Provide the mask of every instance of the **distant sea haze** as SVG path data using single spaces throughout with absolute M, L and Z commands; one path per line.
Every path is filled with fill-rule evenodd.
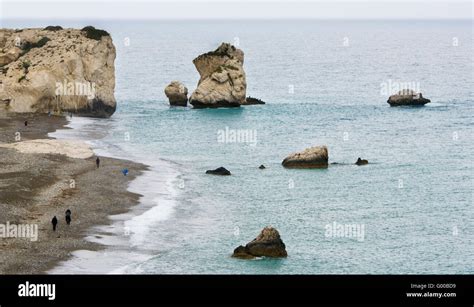
M 130 188 L 143 196 L 143 209 L 117 219 L 113 227 L 121 247 L 113 247 L 116 241 L 108 240 L 111 247 L 98 252 L 105 265 L 98 267 L 93 257 L 80 253 L 53 271 L 74 272 L 79 267 L 98 272 L 150 273 L 335 274 L 347 273 L 376 274 L 418 273 L 423 274 L 472 274 L 473 226 L 470 220 L 474 212 L 472 204 L 473 153 L 472 35 L 470 21 L 249 21 L 195 22 L 105 22 L 95 25 L 110 32 L 117 48 L 116 71 L 117 112 L 108 120 L 73 118 L 71 125 L 76 129 L 59 132 L 58 136 L 89 139 L 99 154 L 118 156 L 152 165 L 151 170 Z M 180 80 L 192 93 L 200 77 L 191 61 L 198 55 L 216 48 L 222 41 L 237 44 L 245 53 L 244 67 L 247 77 L 247 95 L 265 100 L 268 104 L 229 109 L 194 110 L 190 108 L 169 108 L 163 89 L 171 80 Z M 230 257 L 234 248 L 251 240 L 268 224 L 277 228 L 288 252 L 287 259 L 237 260 Z M 327 145 L 330 164 L 327 169 L 284 169 L 280 163 L 289 154 L 315 145 Z M 423 93 L 432 103 L 417 108 L 391 107 L 387 104 L 388 95 L 406 86 Z M 221 166 L 231 171 L 232 175 L 221 177 L 206 175 L 204 171 Z M 369 160 L 369 165 L 354 165 L 358 157 Z

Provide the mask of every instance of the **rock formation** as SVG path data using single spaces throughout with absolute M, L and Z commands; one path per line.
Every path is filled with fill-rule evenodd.
M 413 106 L 422 106 L 430 102 L 430 100 L 423 97 L 421 93 L 417 93 L 412 90 L 407 89 L 399 91 L 397 94 L 390 96 L 387 102 L 388 103 L 392 106 L 400 106 L 404 105 Z
M 259 166 L 259 169 L 266 169 L 266 168 L 263 164 Z
M 260 99 L 252 97 L 248 96 L 250 97 L 247 97 L 245 101 L 241 104 L 244 105 L 250 105 L 265 104 L 265 102 Z
M 113 114 L 116 108 L 116 102 L 114 96 L 115 78 L 114 63 L 116 52 L 110 35 L 105 31 L 87 27 L 81 30 L 73 29 L 63 29 L 58 26 L 51 26 L 44 29 L 26 29 L 20 30 L 0 29 L 0 103 L 5 103 L 11 112 L 29 112 L 52 113 L 69 112 L 76 113 L 86 116 L 107 117 Z
M 281 239 L 278 231 L 274 227 L 266 226 L 261 232 L 254 240 L 250 242 L 245 246 L 240 246 L 235 249 L 232 257 L 240 258 L 245 259 L 251 259 L 255 257 L 271 257 L 275 258 L 280 257 L 287 257 L 287 254 L 285 245 Z
M 328 168 L 328 151 L 326 146 L 317 146 L 315 147 L 308 148 L 301 152 L 291 154 L 283 160 L 282 165 L 288 168 Z
M 214 170 L 208 170 L 207 169 L 206 174 L 219 175 L 231 175 L 230 171 L 223 167 L 220 167 Z
M 188 96 L 188 90 L 181 82 L 177 81 L 172 81 L 165 89 L 164 91 L 166 96 L 168 97 L 170 105 L 175 106 L 187 106 L 188 99 L 187 94 Z
M 201 55 L 194 59 L 193 62 L 200 75 L 200 79 L 197 88 L 192 94 L 190 98 L 190 103 L 196 108 L 238 107 L 245 102 L 246 92 L 246 77 L 243 69 L 244 57 L 243 51 L 227 43 L 222 43 L 216 50 Z
M 368 160 L 362 159 L 359 157 L 356 162 L 355 164 L 361 166 L 359 165 L 364 165 L 368 164 Z

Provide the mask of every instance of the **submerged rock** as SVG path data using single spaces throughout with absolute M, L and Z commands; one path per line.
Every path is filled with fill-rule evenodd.
M 266 226 L 261 232 L 255 239 L 244 246 L 240 246 L 235 249 L 232 256 L 233 257 L 245 259 L 251 259 L 255 257 L 273 257 L 271 258 L 287 257 L 286 247 L 282 240 L 281 240 L 279 232 L 274 228 L 270 226 Z
M 165 89 L 164 91 L 166 96 L 168 97 L 170 105 L 175 106 L 187 106 L 188 99 L 187 94 L 188 96 L 188 90 L 181 82 L 177 81 L 172 81 Z
M 249 97 L 251 96 L 247 97 L 245 101 L 241 104 L 244 105 L 250 105 L 265 104 L 265 102 L 260 99 L 251 97 Z
M 364 165 L 368 164 L 368 160 L 362 159 L 359 157 L 356 162 L 355 164 L 361 166 L 359 165 Z
M 410 106 L 422 106 L 430 102 L 430 100 L 423 97 L 421 93 L 416 93 L 415 91 L 406 89 L 400 91 L 396 94 L 390 96 L 387 102 L 388 103 L 392 106 L 401 106 L 405 105 Z
M 259 169 L 266 169 L 266 168 L 263 164 L 259 166 Z
M 301 152 L 294 153 L 285 158 L 282 163 L 283 166 L 289 168 L 328 168 L 328 151 L 326 146 L 317 146 L 315 147 L 308 148 Z
M 200 75 L 200 79 L 197 88 L 192 94 L 190 98 L 190 103 L 196 108 L 238 107 L 245 102 L 246 92 L 246 77 L 243 69 L 244 57 L 243 51 L 227 43 L 222 43 L 215 51 L 209 52 L 201 55 L 194 59 L 193 62 Z
M 231 175 L 230 171 L 223 167 L 220 167 L 214 170 L 208 170 L 207 169 L 206 174 L 219 175 Z
M 41 113 L 58 112 L 67 112 L 78 113 L 86 116 L 107 117 L 113 114 L 116 108 L 116 101 L 114 96 L 115 80 L 114 62 L 116 54 L 112 39 L 107 32 L 89 27 L 84 31 L 76 29 L 63 29 L 57 26 L 41 29 L 26 29 L 19 31 L 11 29 L 0 29 L 0 65 L 2 69 L 0 80 L 3 89 L 0 93 L 0 101 L 8 101 L 8 109 L 13 112 L 36 112 Z

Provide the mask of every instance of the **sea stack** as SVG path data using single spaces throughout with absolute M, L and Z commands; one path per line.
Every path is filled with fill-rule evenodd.
M 326 146 L 316 146 L 314 147 L 308 148 L 301 152 L 291 154 L 282 161 L 282 166 L 289 168 L 328 168 L 328 151 Z
M 244 57 L 243 51 L 228 43 L 223 43 L 215 50 L 201 55 L 194 59 L 193 62 L 200 75 L 200 79 L 197 87 L 190 97 L 190 103 L 195 108 L 238 107 L 246 101 L 246 76 L 243 69 Z
M 257 257 L 267 257 L 276 258 L 287 257 L 286 247 L 282 240 L 281 240 L 279 232 L 274 228 L 270 226 L 266 226 L 261 232 L 255 239 L 244 246 L 240 246 L 235 249 L 233 253 L 232 257 L 244 259 L 251 259 Z
M 188 99 L 187 94 L 188 96 L 188 89 L 181 82 L 177 81 L 172 81 L 164 90 L 165 94 L 168 98 L 171 106 L 187 106 Z
M 387 102 L 388 103 L 392 106 L 422 106 L 430 102 L 430 100 L 423 97 L 421 93 L 417 93 L 414 91 L 409 89 L 405 89 L 400 91 L 396 94 L 390 96 Z
M 5 103 L 10 111 L 15 112 L 59 113 L 64 112 L 77 113 L 84 116 L 103 117 L 108 117 L 113 114 L 116 108 L 116 101 L 114 96 L 115 80 L 115 71 L 114 64 L 116 53 L 111 36 L 105 31 L 96 29 L 90 26 L 82 29 L 63 29 L 59 26 L 51 26 L 43 29 L 24 29 L 20 30 L 6 29 L 0 29 L 0 82 L 2 86 L 0 92 L 0 103 Z

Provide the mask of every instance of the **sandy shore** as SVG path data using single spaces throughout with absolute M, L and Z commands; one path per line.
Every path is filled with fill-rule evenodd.
M 92 226 L 110 224 L 109 216 L 125 212 L 138 203 L 139 195 L 127 191 L 127 185 L 147 167 L 143 165 L 129 161 L 101 157 L 101 167 L 97 170 L 94 157 L 84 159 L 72 158 L 64 155 L 52 154 L 22 153 L 12 148 L 0 148 L 0 224 L 38 224 L 38 241 L 24 238 L 8 238 L 0 237 L 0 252 L 2 260 L 0 264 L 0 274 L 43 274 L 60 261 L 67 260 L 73 250 L 84 249 L 96 250 L 102 248 L 98 244 L 87 242 L 84 238 Z M 12 115 L 0 110 L 0 144 L 15 142 L 16 132 L 20 132 L 22 141 L 47 138 L 47 133 L 62 127 L 68 122 L 62 117 L 39 115 Z M 72 211 L 72 223 L 68 226 L 65 221 L 65 212 L 68 208 Z M 51 219 L 56 215 L 59 221 L 57 232 L 52 231 Z M 129 175 L 125 176 L 120 172 L 124 168 L 129 168 Z M 24 125 L 24 120 L 28 120 L 28 127 Z

